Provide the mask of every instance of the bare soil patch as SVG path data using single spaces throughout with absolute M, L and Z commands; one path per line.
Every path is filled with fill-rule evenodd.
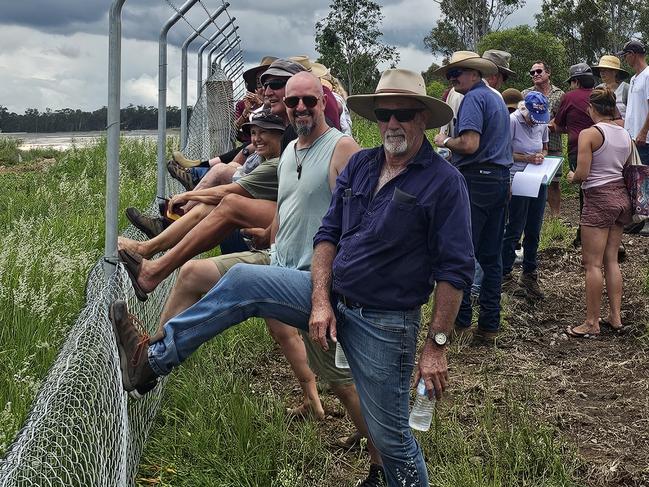
M 13 165 L 8 166 L 0 165 L 0 175 L 5 174 L 15 174 L 29 172 L 33 171 L 38 172 L 43 171 L 50 167 L 56 163 L 56 158 L 42 158 L 28 163 L 24 163 Z
M 649 351 L 647 336 L 649 329 L 649 298 L 642 289 L 644 276 L 649 263 L 649 238 L 624 234 L 627 256 L 621 266 L 624 282 L 622 314 L 628 332 L 620 335 L 605 331 L 595 339 L 570 339 L 563 333 L 567 326 L 581 323 L 585 317 L 584 283 L 580 248 L 549 248 L 540 253 L 540 281 L 547 298 L 537 304 L 511 298 L 507 304 L 506 325 L 496 347 L 461 346 L 450 355 L 451 386 L 446 402 L 472 404 L 466 400 L 476 388 L 489 387 L 496 396 L 503 395 L 512 378 L 526 381 L 537 394 L 538 400 L 528 404 L 537 420 L 554 426 L 568 442 L 574 444 L 583 460 L 578 482 L 590 486 L 649 486 Z M 258 390 L 272 390 L 285 399 L 287 406 L 297 406 L 301 399 L 300 390 L 286 361 L 276 346 L 256 375 Z M 336 456 L 327 485 L 351 485 L 355 479 L 365 478 L 369 463 L 365 454 L 346 452 L 331 447 Z M 353 432 L 353 428 L 338 401 L 324 390 L 321 396 L 328 415 L 319 425 L 323 441 L 331 445 L 337 437 Z M 564 201 L 561 218 L 575 230 L 578 219 L 578 199 Z M 606 297 L 604 295 L 602 317 L 606 317 Z M 489 384 L 484 381 L 485 367 L 490 375 Z M 471 417 L 459 418 L 469 424 Z

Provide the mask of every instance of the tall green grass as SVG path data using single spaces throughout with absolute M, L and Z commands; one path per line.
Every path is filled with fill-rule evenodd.
M 7 137 L 3 137 L 0 133 L 0 165 L 9 166 L 14 166 L 23 163 L 29 163 L 44 158 L 55 158 L 60 154 L 57 150 L 49 148 L 41 148 L 24 151 L 18 150 L 23 140 Z

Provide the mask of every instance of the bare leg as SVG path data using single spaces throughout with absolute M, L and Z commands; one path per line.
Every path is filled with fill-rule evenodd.
M 183 237 L 202 220 L 210 214 L 216 207 L 211 205 L 200 203 L 191 211 L 178 220 L 169 225 L 162 233 L 150 240 L 141 242 L 123 237 L 118 237 L 118 248 L 135 252 L 146 258 L 150 258 L 157 253 L 168 249 L 180 242 Z
M 212 165 L 208 171 L 203 177 L 197 185 L 194 190 L 203 189 L 224 184 L 228 184 L 232 182 L 232 177 L 240 165 L 228 164 L 224 164 L 219 162 L 218 164 Z
M 382 461 L 379 453 L 374 446 L 370 438 L 366 424 L 361 412 L 360 401 L 354 384 L 342 385 L 337 385 L 331 384 L 332 390 L 336 396 L 340 399 L 354 424 L 363 437 L 368 438 L 368 450 L 372 464 L 382 465 Z
M 548 194 L 547 198 L 549 206 L 550 206 L 551 216 L 556 217 L 560 216 L 561 194 L 561 190 L 559 181 L 555 181 L 550 183 L 548 190 Z
M 619 225 L 614 225 L 609 231 L 604 257 L 605 280 L 609 304 L 609 313 L 607 321 L 614 327 L 622 327 L 621 312 L 621 308 L 622 288 L 623 286 L 621 273 L 617 258 L 623 230 L 623 226 Z
M 173 288 L 166 302 L 160 317 L 158 328 L 156 332 L 151 338 L 151 342 L 157 341 L 165 337 L 162 328 L 165 323 L 200 300 L 202 296 L 208 292 L 222 277 L 217 267 L 211 259 L 205 259 L 203 260 L 191 260 L 182 266 L 179 272 Z
M 183 239 L 160 258 L 156 260 L 143 260 L 138 279 L 138 283 L 145 292 L 151 292 L 169 275 L 176 269 L 195 256 L 216 246 L 236 228 L 263 227 L 268 227 L 272 221 L 276 211 L 276 203 L 272 201 L 252 199 L 229 193 L 216 208 L 187 234 Z
M 582 258 L 586 276 L 585 282 L 586 298 L 586 319 L 584 323 L 574 328 L 574 331 L 581 333 L 599 333 L 599 322 L 602 290 L 603 286 L 603 278 L 601 269 L 609 231 L 609 228 L 599 228 L 586 226 L 582 226 Z M 617 253 L 617 246 L 615 250 Z
M 305 412 L 310 410 L 314 417 L 321 420 L 325 418 L 325 414 L 317 391 L 316 378 L 314 374 L 308 366 L 306 350 L 298 329 L 283 323 L 274 319 L 266 319 L 266 324 L 271 335 L 280 346 L 292 369 L 302 389 L 304 397 L 303 407 Z

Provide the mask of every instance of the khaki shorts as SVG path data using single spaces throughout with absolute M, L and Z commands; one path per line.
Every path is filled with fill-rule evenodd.
M 339 385 L 346 385 L 354 383 L 349 369 L 340 369 L 335 366 L 335 354 L 336 344 L 328 339 L 329 351 L 324 351 L 319 343 L 314 342 L 309 336 L 308 332 L 301 330 L 300 331 L 305 345 L 309 366 L 314 373 L 322 380 L 334 386 Z
M 263 251 L 250 251 L 233 253 L 217 256 L 210 259 L 217 267 L 222 277 L 224 276 L 230 268 L 239 263 L 253 264 L 258 265 L 270 265 L 270 252 L 265 250 Z

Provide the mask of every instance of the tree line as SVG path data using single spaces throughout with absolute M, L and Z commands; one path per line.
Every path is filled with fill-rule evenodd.
M 88 112 L 77 109 L 66 108 L 55 110 L 48 108 L 42 112 L 35 108 L 29 108 L 22 114 L 11 112 L 5 107 L 0 104 L 0 131 L 5 132 L 25 132 L 38 133 L 61 132 L 94 131 L 102 131 L 106 129 L 107 111 L 105 106 L 92 112 Z M 121 109 L 120 126 L 122 130 L 134 130 L 157 129 L 158 119 L 158 107 L 129 104 L 127 107 Z M 180 111 L 179 107 L 169 106 L 167 110 L 167 128 L 180 127 Z M 188 117 L 192 109 L 188 108 Z

